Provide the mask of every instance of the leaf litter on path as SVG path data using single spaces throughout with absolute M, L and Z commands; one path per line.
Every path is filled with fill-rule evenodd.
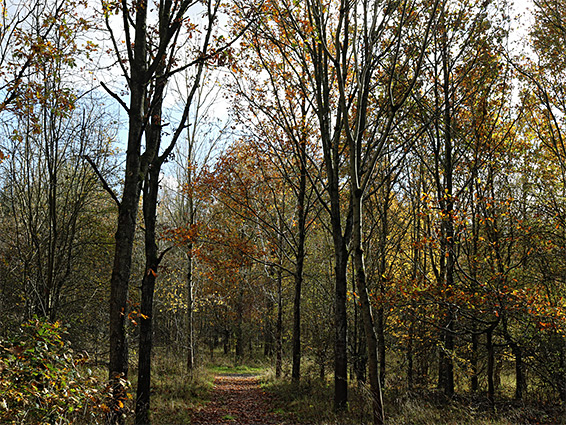
M 272 425 L 279 424 L 292 425 L 289 419 L 272 411 L 272 401 L 270 395 L 260 388 L 258 376 L 246 374 L 222 374 L 215 377 L 214 383 L 215 387 L 212 393 L 210 402 L 199 410 L 193 412 L 192 423 L 202 425 L 224 424 L 241 425 Z

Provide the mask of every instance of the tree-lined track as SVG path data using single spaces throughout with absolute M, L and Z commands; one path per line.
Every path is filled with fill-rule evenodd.
M 211 396 L 211 402 L 197 411 L 193 411 L 192 424 L 224 424 L 247 425 L 292 424 L 286 421 L 279 415 L 273 412 L 272 397 L 260 388 L 258 376 L 247 374 L 223 374 L 215 376 L 214 383 L 215 387 Z

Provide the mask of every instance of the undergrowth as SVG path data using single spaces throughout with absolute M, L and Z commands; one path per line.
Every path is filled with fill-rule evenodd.
M 536 403 L 518 403 L 506 398 L 501 398 L 492 408 L 487 404 L 485 395 L 481 394 L 466 397 L 460 396 L 448 401 L 434 390 L 428 390 L 410 395 L 404 390 L 386 389 L 384 395 L 386 421 L 387 425 L 513 425 L 542 424 L 553 425 L 566 424 L 566 420 L 560 409 L 555 406 Z M 318 425 L 353 424 L 366 424 L 371 423 L 370 397 L 367 387 L 353 382 L 349 388 L 349 404 L 347 413 L 335 413 L 333 409 L 333 384 L 331 380 L 323 380 L 306 376 L 296 385 L 288 379 L 276 379 L 271 371 L 264 375 L 262 385 L 265 390 L 273 394 L 275 402 L 274 410 L 280 415 L 295 418 L 297 423 Z
M 106 392 L 103 380 L 87 366 L 88 356 L 84 353 L 75 353 L 66 339 L 65 328 L 58 322 L 52 323 L 35 318 L 21 325 L 18 332 L 6 339 L 0 339 L 0 422 L 5 423 L 38 424 L 93 424 L 102 422 L 104 413 L 107 408 L 105 402 Z
M 158 353 L 153 357 L 152 368 L 152 386 L 150 415 L 153 424 L 177 424 L 190 423 L 191 411 L 205 405 L 209 400 L 210 391 L 213 387 L 214 374 L 205 367 L 197 367 L 189 374 L 186 369 L 186 364 L 180 357 L 163 353 Z M 137 370 L 132 373 L 133 385 L 135 389 Z

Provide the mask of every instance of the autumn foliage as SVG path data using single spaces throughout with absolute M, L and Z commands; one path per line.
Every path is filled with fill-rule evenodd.
M 23 423 L 36 424 L 55 423 L 59 424 L 74 423 L 94 423 L 101 418 L 104 411 L 105 385 L 87 366 L 88 357 L 86 353 L 74 352 L 65 338 L 65 330 L 59 322 L 51 323 L 36 318 L 23 324 L 18 332 L 14 337 L 0 341 L 0 420 L 5 423 Z

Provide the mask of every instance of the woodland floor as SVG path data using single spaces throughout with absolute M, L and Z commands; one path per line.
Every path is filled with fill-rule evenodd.
M 194 411 L 192 415 L 192 423 L 201 425 L 218 424 L 247 425 L 268 425 L 281 424 L 290 425 L 295 422 L 283 417 L 274 411 L 272 397 L 260 388 L 258 376 L 247 374 L 222 374 L 215 376 L 214 384 L 209 403 Z

